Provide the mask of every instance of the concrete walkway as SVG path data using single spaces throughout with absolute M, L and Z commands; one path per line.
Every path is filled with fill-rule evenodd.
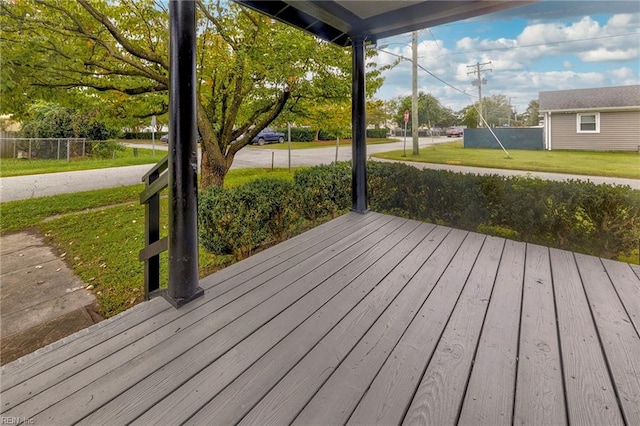
M 85 284 L 66 266 L 62 256 L 55 253 L 44 241 L 43 237 L 37 233 L 21 232 L 0 236 L 0 262 L 2 267 L 0 273 L 0 322 L 1 326 L 0 351 L 0 364 L 5 364 L 93 324 L 101 319 L 97 313 L 95 296 L 87 289 Z

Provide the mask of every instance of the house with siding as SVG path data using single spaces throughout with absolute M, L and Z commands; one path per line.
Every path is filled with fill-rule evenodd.
M 539 92 L 539 110 L 544 119 L 544 135 L 545 149 L 597 150 L 602 151 L 640 151 L 640 85 L 623 86 Z

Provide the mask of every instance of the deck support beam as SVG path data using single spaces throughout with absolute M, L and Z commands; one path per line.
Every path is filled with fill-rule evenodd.
M 367 213 L 367 196 L 366 149 L 366 104 L 365 81 L 366 76 L 365 71 L 365 54 L 364 37 L 358 36 L 352 39 L 352 124 L 353 128 L 352 145 L 352 211 L 363 213 Z
M 170 145 L 169 160 L 169 277 L 168 288 L 164 296 L 175 308 L 179 307 L 205 294 L 199 286 L 198 268 L 197 189 L 197 165 L 196 80 L 196 6 L 194 0 L 171 0 L 169 5 L 170 9 L 170 72 L 169 95 L 169 141 Z

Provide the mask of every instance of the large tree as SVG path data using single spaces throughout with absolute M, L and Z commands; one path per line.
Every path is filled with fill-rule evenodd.
M 440 101 L 432 95 L 422 92 L 418 92 L 418 121 L 419 125 L 425 125 L 431 128 L 439 127 L 442 128 L 451 126 L 455 124 L 456 118 L 452 110 L 441 105 Z M 397 123 L 403 123 L 403 117 L 404 111 L 411 111 L 412 96 L 398 98 L 397 103 L 397 107 L 394 118 Z M 408 128 L 411 128 L 413 118 L 410 113 Z
M 2 64 L 2 97 L 0 111 L 20 113 L 20 106 L 34 98 L 55 98 L 60 102 L 70 95 L 97 96 L 104 100 L 103 106 L 122 116 L 148 116 L 166 113 L 168 106 L 168 12 L 165 1 L 147 0 L 86 0 L 68 1 L 46 0 L 22 0 L 18 2 L 0 2 Z M 248 144 L 255 135 L 275 119 L 285 108 L 302 115 L 317 104 L 347 100 L 350 93 L 351 56 L 349 51 L 318 40 L 312 36 L 226 1 L 206 2 L 197 0 L 197 83 L 197 122 L 202 141 L 202 186 L 221 185 L 238 151 Z M 370 64 L 367 87 L 369 93 L 373 93 L 382 81 L 375 64 Z
M 526 126 L 538 126 L 540 121 L 539 114 L 539 101 L 536 99 L 530 101 L 526 110 L 524 114 L 524 121 Z
M 498 127 L 506 125 L 509 121 L 513 113 L 512 108 L 507 97 L 501 94 L 496 94 L 483 98 L 483 106 L 482 111 L 487 122 L 491 127 Z

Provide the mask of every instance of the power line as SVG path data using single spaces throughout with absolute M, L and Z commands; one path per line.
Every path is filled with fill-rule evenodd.
M 485 49 L 480 49 L 467 51 L 463 51 L 453 52 L 437 56 L 436 58 L 448 56 L 459 55 L 463 54 L 496 51 L 512 50 L 517 49 L 530 47 L 549 46 L 562 44 L 601 39 L 620 37 L 636 35 L 640 35 L 640 32 L 629 33 L 594 37 L 571 40 L 567 40 L 555 42 L 550 42 L 534 44 L 514 46 L 504 47 Z
M 437 80 L 449 87 L 460 93 L 470 97 L 473 96 L 463 90 L 456 87 L 431 72 L 418 63 L 417 65 L 418 67 Z M 382 49 L 375 49 L 381 52 L 388 54 L 407 61 L 412 62 L 411 59 L 405 57 Z

